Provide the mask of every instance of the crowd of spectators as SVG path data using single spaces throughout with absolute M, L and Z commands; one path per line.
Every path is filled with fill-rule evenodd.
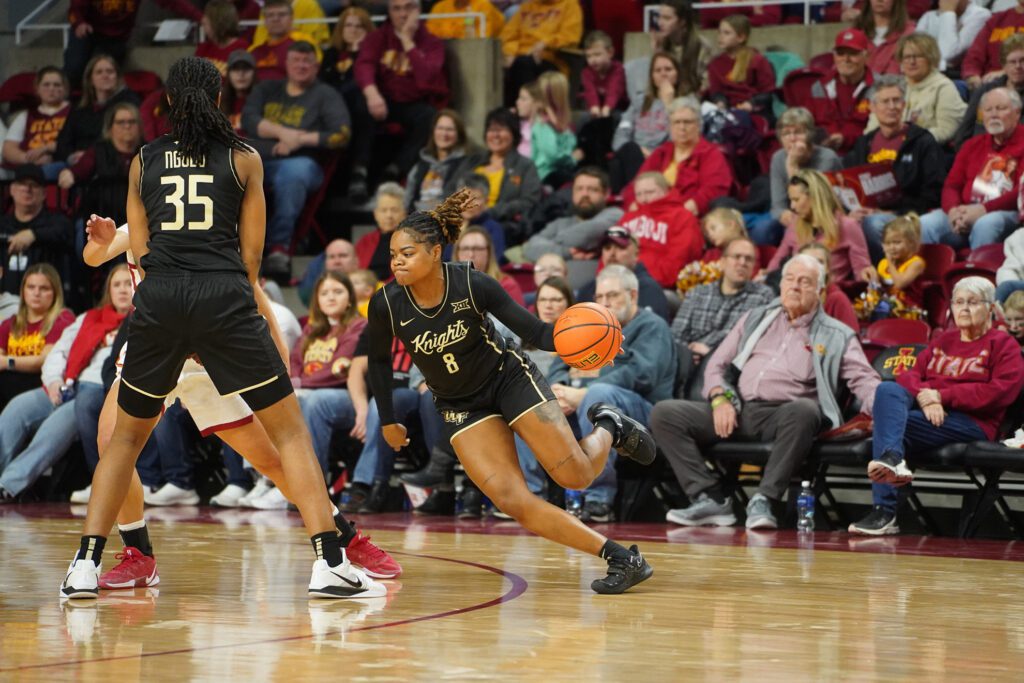
M 588 23 L 589 4 L 580 0 L 347 2 L 329 18 L 316 0 L 209 0 L 200 8 L 187 0 L 158 0 L 160 5 L 202 28 L 195 54 L 214 62 L 225 77 L 220 108 L 263 158 L 268 196 L 266 275 L 287 285 L 301 220 L 310 200 L 330 187 L 371 211 L 375 228 L 354 242 L 337 238 L 315 259 L 297 284 L 309 312 L 292 343 L 291 373 L 328 484 L 337 434 L 361 441 L 345 508 L 369 513 L 387 508 L 395 457 L 379 437 L 379 418 L 365 380 L 365 309 L 374 289 L 390 278 L 389 236 L 410 212 L 431 209 L 456 189 L 467 188 L 480 199 L 446 258 L 468 261 L 500 282 L 512 298 L 551 320 L 575 301 L 593 301 L 610 309 L 622 324 L 626 348 L 612 367 L 585 374 L 533 349 L 576 433 L 588 434 L 587 408 L 596 401 L 611 402 L 652 428 L 690 505 L 667 513 L 678 525 L 735 523 L 727 487 L 707 469 L 702 448 L 735 435 L 776 444 L 745 519 L 750 528 L 776 527 L 784 493 L 817 437 L 851 418 L 844 396 L 852 392 L 862 413 L 885 406 L 870 473 L 876 487 L 873 511 L 850 530 L 871 535 L 896 532 L 894 486 L 910 481 L 904 450 L 950 441 L 999 438 L 998 421 L 1021 389 L 1020 354 L 999 305 L 1024 287 L 1021 175 L 1024 158 L 1024 4 L 989 9 L 979 0 L 874 0 L 825 10 L 842 21 L 831 50 L 808 61 L 782 48 L 759 49 L 758 32 L 790 20 L 780 5 L 696 11 L 687 0 L 653 3 L 649 56 L 620 62 L 612 34 Z M 123 223 L 128 164 L 142 144 L 168 131 L 164 90 L 137 91 L 127 86 L 123 66 L 139 3 L 72 0 L 64 68 L 44 67 L 35 75 L 36 103 L 10 115 L 0 151 L 9 182 L 9 211 L 1 217 L 2 266 L 0 398 L 0 500 L 14 500 L 79 436 L 93 465 L 95 440 L 87 425 L 103 386 L 99 371 L 126 308 L 118 297 L 126 272 L 116 267 L 95 274 L 80 263 L 87 219 L 95 213 Z M 483 38 L 500 42 L 503 105 L 487 112 L 479 140 L 452 104 L 452 69 L 444 42 Z M 881 381 L 861 347 L 869 322 L 887 317 L 923 319 L 934 331 L 932 344 L 899 382 Z M 399 344 L 395 351 L 396 411 L 419 419 L 428 452 L 443 451 L 427 388 Z M 167 435 L 144 464 L 150 503 L 193 502 L 195 483 L 158 465 L 180 442 Z M 224 453 L 229 479 L 215 504 L 284 507 L 288 501 L 262 481 L 254 488 L 235 453 Z M 615 457 L 584 497 L 584 521 L 613 520 L 617 491 Z M 551 493 L 524 443 L 517 445 L 531 491 Z M 936 264 L 956 261 L 976 277 L 948 283 Z M 31 438 L 43 420 L 54 439 Z M 700 36 L 700 28 L 718 30 L 714 42 Z M 64 304 L 85 312 L 74 323 Z M 282 310 L 282 327 L 299 328 Z M 977 391 L 981 380 L 1000 391 Z

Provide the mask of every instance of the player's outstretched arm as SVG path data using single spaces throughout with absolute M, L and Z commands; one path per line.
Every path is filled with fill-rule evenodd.
M 88 240 L 83 250 L 83 261 L 90 266 L 97 267 L 127 252 L 130 247 L 130 238 L 127 231 L 119 231 L 116 225 L 112 219 L 92 214 L 86 223 L 86 232 Z
M 249 281 L 254 287 L 257 285 L 265 239 L 266 225 L 266 206 L 263 185 L 264 172 L 260 158 L 255 152 L 233 150 L 235 166 L 239 179 L 245 189 L 241 203 L 238 227 L 240 250 L 241 257 L 246 269 Z
M 372 392 L 376 401 L 382 427 L 382 434 L 390 447 L 397 451 L 409 443 L 405 426 L 395 421 L 392 396 L 392 362 L 391 351 L 393 343 L 394 333 L 384 291 L 379 289 L 370 300 L 368 314 L 369 346 L 367 374 Z
M 554 326 L 539 319 L 512 299 L 497 280 L 477 271 L 470 271 L 470 288 L 476 310 L 482 313 L 490 313 L 526 343 L 545 351 L 555 351 L 553 337 Z
M 140 158 L 137 154 L 132 160 L 129 173 L 129 190 L 127 196 L 127 214 L 129 229 L 130 247 L 135 257 L 140 278 L 144 276 L 140 261 L 149 251 L 148 245 L 150 237 L 150 231 L 147 214 L 141 198 L 141 173 Z

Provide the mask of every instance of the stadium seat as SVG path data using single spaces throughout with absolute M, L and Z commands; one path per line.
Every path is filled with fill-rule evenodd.
M 984 264 L 975 264 L 967 262 L 953 263 L 944 273 L 942 279 L 942 287 L 947 299 L 951 299 L 953 288 L 958 281 L 969 276 L 977 276 L 984 277 L 996 285 L 996 272 L 997 268 Z
M 35 72 L 28 71 L 14 74 L 5 80 L 0 86 L 0 104 L 7 104 L 10 113 L 35 106 L 38 102 L 35 90 Z
M 806 67 L 791 71 L 786 75 L 782 85 L 783 99 L 789 107 L 800 106 L 810 109 L 811 91 L 815 83 L 819 81 L 823 74 L 821 70 L 811 67 Z
M 887 346 L 894 346 L 910 344 L 927 344 L 930 334 L 930 327 L 925 321 L 896 318 L 889 318 L 872 322 L 867 329 L 864 337 L 869 341 Z
M 160 88 L 163 84 L 160 76 L 151 71 L 141 70 L 129 71 L 124 73 L 124 81 L 127 88 L 139 95 L 140 99 L 145 100 L 148 95 Z
M 307 197 L 305 206 L 296 223 L 293 233 L 290 248 L 290 253 L 294 254 L 298 245 L 313 232 L 320 241 L 320 246 L 325 247 L 327 243 L 327 238 L 317 219 L 316 214 L 326 195 L 339 162 L 340 154 L 334 153 L 327 160 L 321 163 L 323 171 L 323 180 L 319 188 Z
M 956 260 L 956 254 L 950 246 L 943 244 L 921 244 L 919 254 L 925 261 L 925 270 L 921 277 L 923 284 L 932 283 L 941 283 L 944 274 Z
M 973 249 L 970 253 L 966 263 L 980 265 L 997 270 L 1003 263 L 1005 259 L 1004 246 L 1003 242 L 998 242 Z
M 524 294 L 535 291 L 537 289 L 533 274 L 534 272 L 533 264 L 529 263 L 509 263 L 500 268 L 503 272 L 511 276 L 517 283 Z

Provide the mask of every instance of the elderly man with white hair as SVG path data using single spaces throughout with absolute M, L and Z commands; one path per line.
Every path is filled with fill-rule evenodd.
M 1017 398 L 1024 386 L 1024 364 L 1019 345 L 1011 335 L 993 325 L 996 314 L 995 288 L 986 278 L 974 276 L 961 279 L 953 288 L 951 310 L 956 327 L 933 338 L 928 347 L 918 355 L 915 363 L 893 381 L 881 382 L 875 391 L 874 408 L 873 459 L 867 469 L 872 485 L 874 507 L 868 515 L 848 528 L 851 534 L 886 535 L 899 533 L 896 518 L 898 499 L 897 488 L 910 482 L 913 476 L 903 460 L 908 451 L 937 447 L 951 443 L 997 439 L 999 426 L 1007 409 Z
M 1024 126 L 1019 125 L 1022 108 L 1021 97 L 1014 89 L 996 88 L 983 95 L 979 109 L 987 133 L 972 137 L 961 147 L 947 176 L 942 191 L 941 208 L 922 216 L 922 242 L 927 243 L 945 243 L 957 249 L 968 246 L 973 249 L 1003 240 L 1019 223 L 1017 201 L 1020 172 L 1020 161 L 1024 156 Z
M 825 286 L 825 271 L 817 260 L 803 253 L 792 258 L 783 268 L 780 298 L 743 315 L 713 354 L 706 371 L 703 394 L 707 401 L 670 400 L 658 403 L 650 415 L 650 427 L 692 504 L 687 508 L 668 511 L 667 521 L 687 526 L 711 525 L 728 526 L 737 522 L 730 501 L 714 473 L 708 469 L 701 448 L 729 438 L 774 442 L 758 491 L 747 505 L 747 529 L 778 528 L 773 508 L 779 503 L 795 470 L 804 462 L 819 431 L 841 425 L 840 388 L 843 383 L 860 399 L 863 412 L 870 414 L 879 378 L 867 360 L 853 330 L 823 312 L 821 302 Z

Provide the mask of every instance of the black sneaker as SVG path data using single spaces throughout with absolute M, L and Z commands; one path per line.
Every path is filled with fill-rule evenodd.
M 455 492 L 451 490 L 444 490 L 434 489 L 420 506 L 413 509 L 413 513 L 419 515 L 435 515 L 452 516 L 455 512 Z
M 848 527 L 848 532 L 852 534 L 878 536 L 899 534 L 900 531 L 896 521 L 896 513 L 888 511 L 879 506 L 875 506 L 869 514 L 859 521 L 852 524 Z
M 373 486 L 369 493 L 365 498 L 358 510 L 359 513 L 379 513 L 384 511 L 389 501 L 391 489 L 389 482 L 385 480 L 374 482 Z
M 483 493 L 474 487 L 468 487 L 464 489 L 462 496 L 462 509 L 457 516 L 464 519 L 481 518 L 483 511 Z
M 582 510 L 580 519 L 584 522 L 596 522 L 598 523 L 611 522 L 615 520 L 614 512 L 611 506 L 607 504 L 594 501 L 586 501 Z
M 639 422 L 627 416 L 620 410 L 612 406 L 600 402 L 592 405 L 587 412 L 588 420 L 595 426 L 600 419 L 610 419 L 615 425 L 615 431 L 613 435 L 613 447 L 620 453 L 634 460 L 643 465 L 649 465 L 654 461 L 656 454 L 656 445 L 653 437 L 647 429 Z
M 620 594 L 639 583 L 651 577 L 653 573 L 653 569 L 644 558 L 638 549 L 637 545 L 632 545 L 629 550 L 633 553 L 629 559 L 609 558 L 608 563 L 608 575 L 604 578 L 593 581 L 591 586 L 594 591 L 600 594 Z
M 353 483 L 347 491 L 342 494 L 344 499 L 337 504 L 340 512 L 347 513 L 357 513 L 367 500 L 369 493 L 369 487 L 361 483 Z

